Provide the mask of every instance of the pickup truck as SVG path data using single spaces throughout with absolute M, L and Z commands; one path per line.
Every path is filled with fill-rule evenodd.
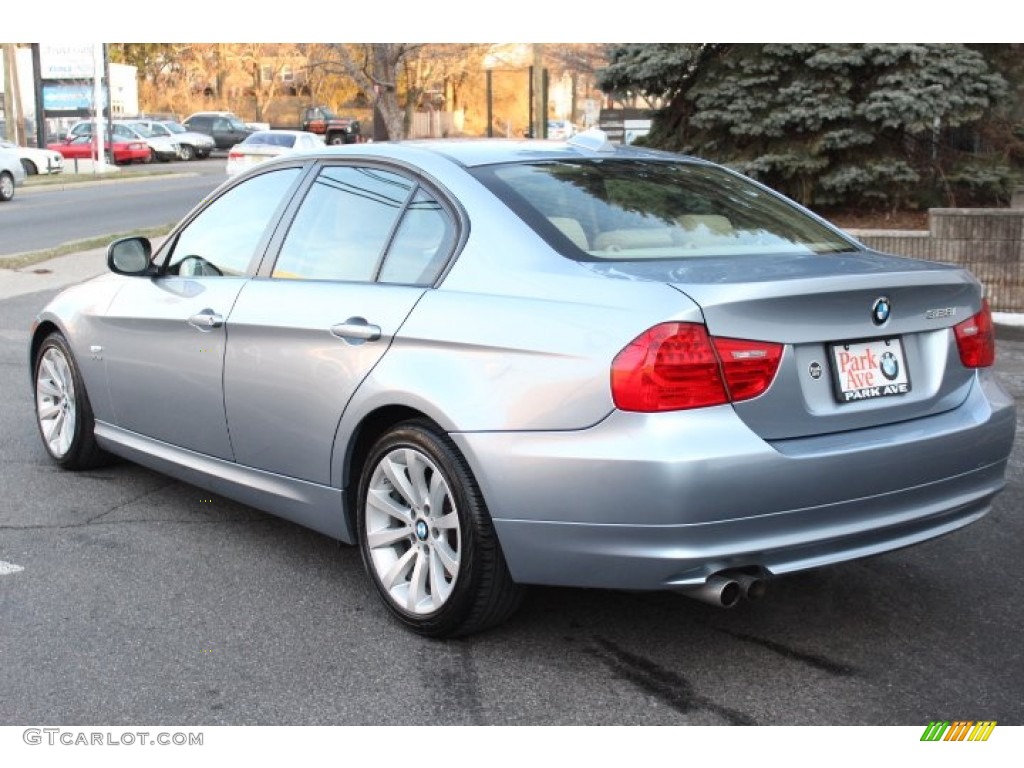
M 302 130 L 322 135 L 326 144 L 350 144 L 362 141 L 361 132 L 359 121 L 353 118 L 341 118 L 325 106 L 308 107 L 303 113 Z

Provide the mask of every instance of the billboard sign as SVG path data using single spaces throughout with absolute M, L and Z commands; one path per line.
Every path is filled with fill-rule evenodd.
M 47 44 L 43 43 L 39 45 L 40 53 L 41 77 L 44 80 L 65 79 L 89 79 L 94 77 L 95 69 L 95 44 L 91 43 L 79 44 Z
M 58 85 L 44 84 L 42 89 L 43 95 L 43 108 L 45 112 L 76 112 L 89 111 L 93 109 L 93 89 L 91 85 L 82 84 L 74 85 Z M 105 101 L 105 91 L 102 95 Z M 101 107 L 107 106 L 104 102 Z

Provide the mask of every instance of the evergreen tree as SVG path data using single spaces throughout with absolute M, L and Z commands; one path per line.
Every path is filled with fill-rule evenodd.
M 1006 80 L 991 67 L 981 51 L 962 45 L 916 44 L 707 44 L 697 45 L 620 46 L 611 52 L 609 68 L 602 73 L 601 87 L 619 93 L 635 90 L 663 100 L 647 143 L 689 152 L 725 163 L 782 190 L 806 204 L 816 206 L 863 205 L 894 207 L 956 203 L 958 197 L 1006 196 L 1011 178 L 1004 158 L 986 156 L 977 142 L 978 127 L 1007 93 Z

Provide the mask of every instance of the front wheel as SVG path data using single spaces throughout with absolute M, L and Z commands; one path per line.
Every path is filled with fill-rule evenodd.
M 427 421 L 409 421 L 393 428 L 376 441 L 364 465 L 359 485 L 357 515 L 360 547 L 365 565 L 385 605 L 403 624 L 420 634 L 432 637 L 449 637 L 470 634 L 498 624 L 510 616 L 521 602 L 522 589 L 511 579 L 483 499 L 466 461 L 448 437 Z
M 48 336 L 41 344 L 35 358 L 34 375 L 37 425 L 45 447 L 52 459 L 65 468 L 74 470 L 91 468 L 106 462 L 108 456 L 95 442 L 93 412 L 82 380 L 67 341 L 58 331 Z
M 25 158 L 21 158 L 20 162 L 27 176 L 31 176 L 38 175 L 38 170 L 35 164 L 30 160 Z
M 185 161 L 191 161 L 194 157 L 195 153 L 193 149 L 190 145 L 184 145 L 184 144 L 180 146 L 179 155 L 180 160 Z

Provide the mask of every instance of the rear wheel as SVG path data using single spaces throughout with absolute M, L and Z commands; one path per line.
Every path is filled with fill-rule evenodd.
M 44 446 L 55 462 L 68 469 L 74 470 L 91 468 L 104 463 L 109 457 L 95 442 L 93 413 L 86 391 L 67 341 L 62 334 L 55 332 L 48 336 L 39 347 L 34 366 L 36 421 Z
M 359 541 L 364 563 L 385 605 L 403 624 L 420 634 L 433 637 L 449 637 L 473 633 L 501 623 L 513 613 L 521 601 L 523 589 L 512 582 L 479 488 L 468 466 L 449 437 L 427 421 L 412 421 L 397 425 L 381 437 L 372 448 L 362 471 L 358 495 L 358 519 Z
M 15 188 L 13 176 L 9 173 L 7 171 L 0 173 L 0 202 L 7 202 L 14 198 Z

